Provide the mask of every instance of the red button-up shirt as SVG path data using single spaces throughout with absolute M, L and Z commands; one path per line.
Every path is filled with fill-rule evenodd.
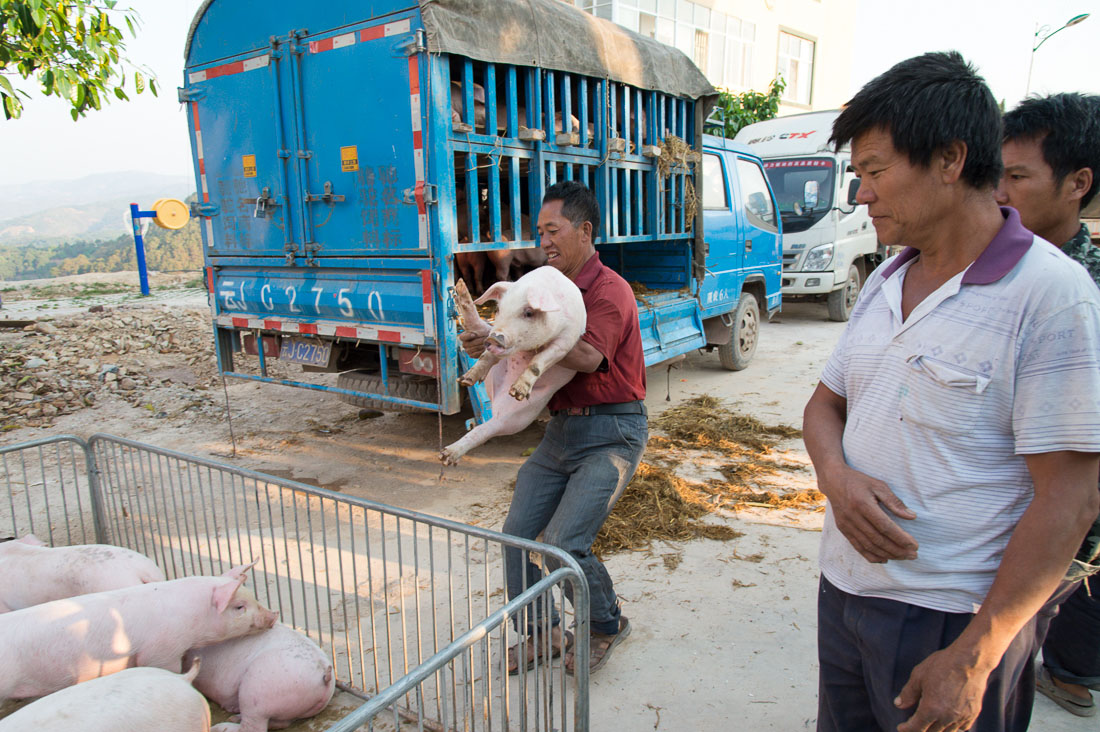
M 626 402 L 644 399 L 646 392 L 646 376 L 636 299 L 630 286 L 619 274 L 601 263 L 598 254 L 594 254 L 583 266 L 574 281 L 581 290 L 587 316 L 586 331 L 581 338 L 605 356 L 605 362 L 593 373 L 579 373 L 552 397 L 548 407 L 553 410 Z

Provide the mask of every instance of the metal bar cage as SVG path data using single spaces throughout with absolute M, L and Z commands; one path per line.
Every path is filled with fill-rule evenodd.
M 19 537 L 31 532 L 50 545 L 108 543 L 136 550 L 155 560 L 169 579 L 198 574 L 220 574 L 232 566 L 257 561 L 251 583 L 260 602 L 280 613 L 280 620 L 314 639 L 332 658 L 339 688 L 365 701 L 330 728 L 330 732 L 357 730 L 588 730 L 588 664 L 577 663 L 576 676 L 566 675 L 562 658 L 552 653 L 551 625 L 574 626 L 577 658 L 588 658 L 588 587 L 573 557 L 555 548 L 486 530 L 111 436 L 96 435 L 87 441 L 67 435 L 0 448 L 0 535 Z M 505 589 L 505 562 L 524 562 L 529 555 L 549 570 L 544 578 L 510 600 Z M 518 642 L 517 628 L 526 629 L 535 652 L 519 642 L 518 675 L 508 675 L 507 649 Z

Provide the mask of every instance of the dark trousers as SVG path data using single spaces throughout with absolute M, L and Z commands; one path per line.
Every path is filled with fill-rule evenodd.
M 972 614 L 942 612 L 887 599 L 854 596 L 840 590 L 821 577 L 818 602 L 819 704 L 817 727 L 818 732 L 892 732 L 916 711 L 916 707 L 900 710 L 892 703 L 908 680 L 914 667 L 934 652 L 943 649 L 956 639 L 971 620 Z M 1034 695 L 1034 620 L 1019 633 L 989 678 L 981 713 L 971 732 L 1024 732 L 1028 727 Z
M 1053 676 L 1062 681 L 1100 689 L 1100 575 L 1093 575 L 1076 584 L 1076 588 L 1060 605 L 1055 616 L 1050 621 L 1049 628 L 1042 646 L 1044 664 Z

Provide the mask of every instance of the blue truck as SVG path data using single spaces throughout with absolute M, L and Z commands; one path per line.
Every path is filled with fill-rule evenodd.
M 658 364 L 695 349 L 717 350 L 723 367 L 744 369 L 755 351 L 761 319 L 780 309 L 781 223 L 761 162 L 748 147 L 701 133 L 715 91 L 684 54 L 554 0 L 391 0 L 303 3 L 286 0 L 205 0 L 189 29 L 180 101 L 186 105 L 198 196 L 192 213 L 200 219 L 219 370 L 226 376 L 335 392 L 349 403 L 385 409 L 458 413 L 464 400 L 457 378 L 465 370 L 452 315 L 456 258 L 531 252 L 539 244 L 533 227 L 544 190 L 558 180 L 580 180 L 595 190 L 603 215 L 597 250 L 636 289 L 647 365 Z M 274 357 L 312 371 L 337 372 L 336 383 L 272 378 L 266 364 Z M 489 417 L 480 384 L 470 395 L 479 422 Z M 258 358 L 258 375 L 237 369 L 244 358 Z

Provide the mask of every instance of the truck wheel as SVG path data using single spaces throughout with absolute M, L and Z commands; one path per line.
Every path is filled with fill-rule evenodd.
M 429 377 L 403 374 L 389 379 L 389 394 L 394 397 L 434 403 L 438 399 L 436 379 Z M 383 389 L 383 381 L 379 374 L 362 371 L 350 371 L 339 374 L 336 387 L 343 389 L 381 393 Z M 345 394 L 338 394 L 340 401 L 357 407 L 389 412 L 400 412 L 404 413 L 426 411 L 415 407 L 364 397 L 353 396 Z
M 747 367 L 754 355 L 757 346 L 759 333 L 759 311 L 756 299 L 752 294 L 743 293 L 733 316 L 730 339 L 728 343 L 718 346 L 718 353 L 722 366 L 733 371 L 739 371 Z
M 846 284 L 840 289 L 830 293 L 827 300 L 829 319 L 838 322 L 846 322 L 849 318 L 858 296 L 862 284 L 858 267 L 854 263 L 850 265 Z

